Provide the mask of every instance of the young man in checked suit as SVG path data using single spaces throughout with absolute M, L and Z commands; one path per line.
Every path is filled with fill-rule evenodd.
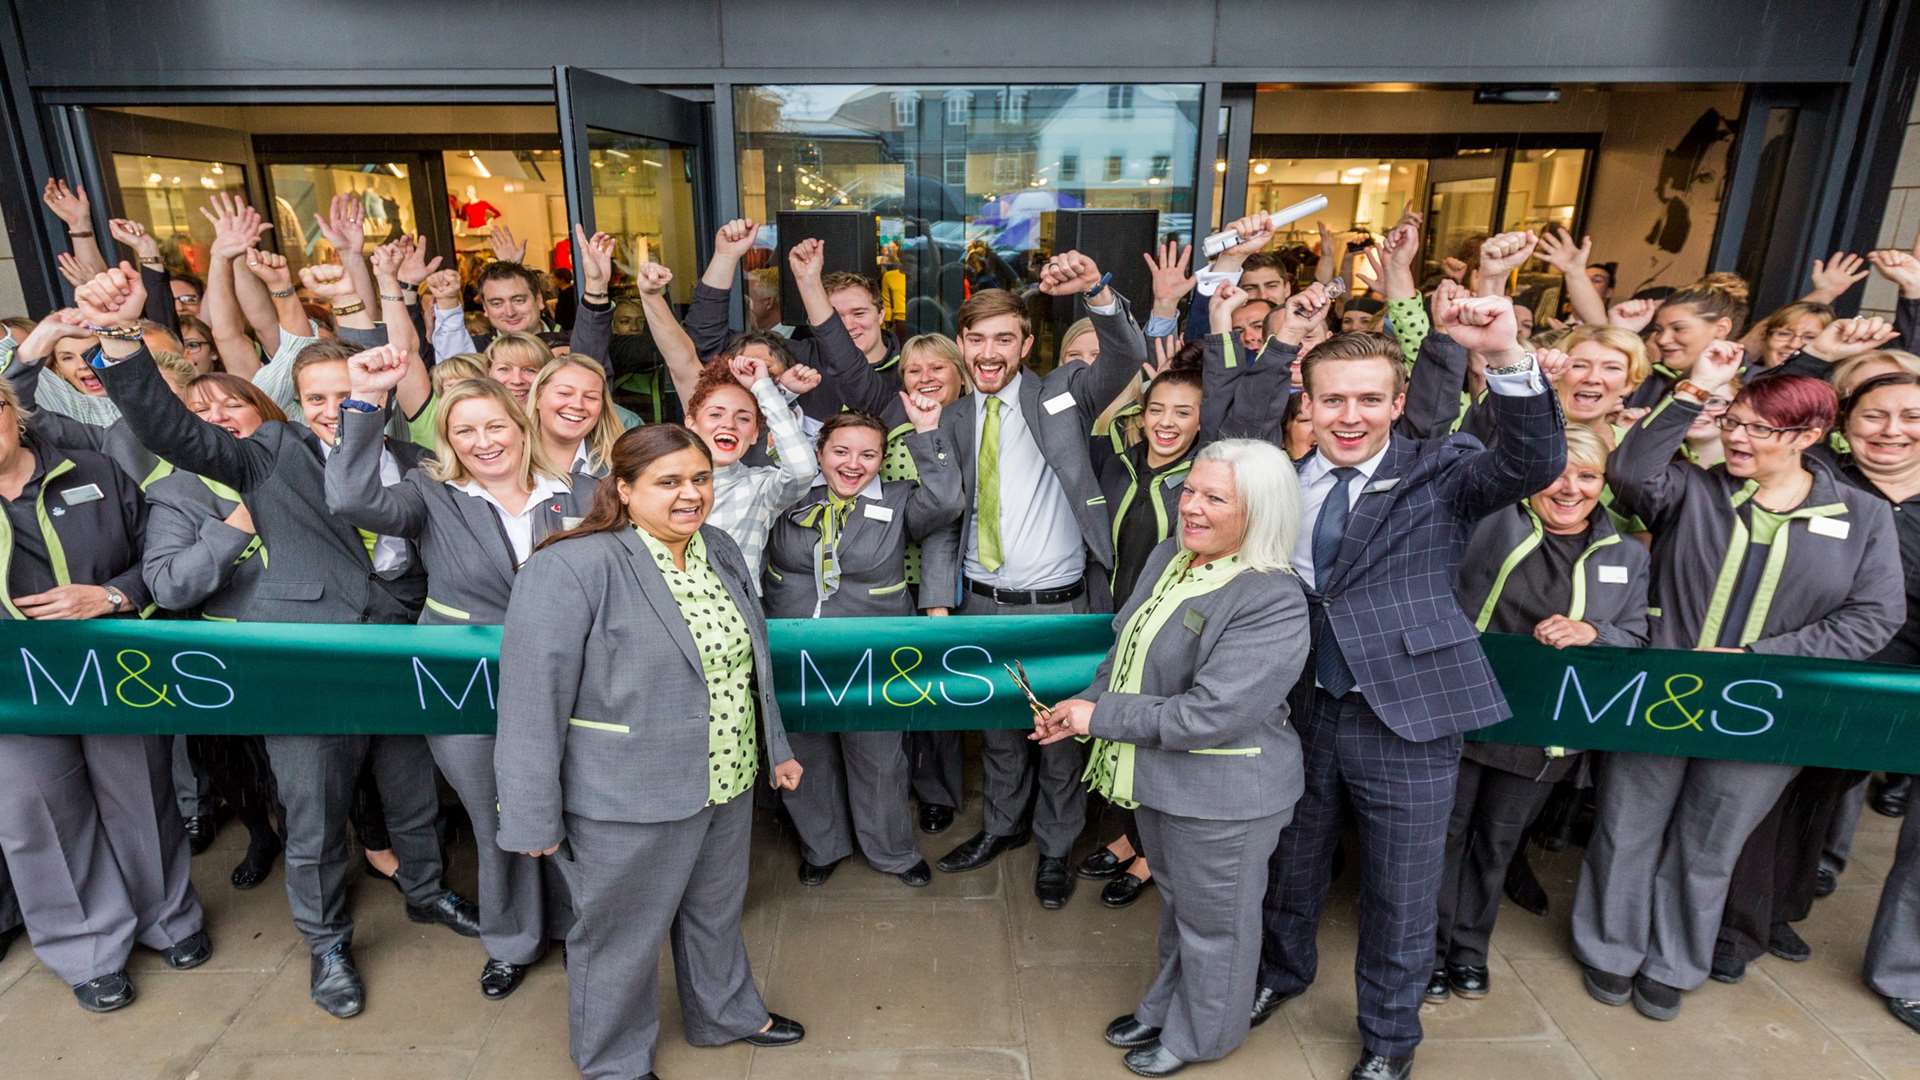
M 1485 357 L 1500 437 L 1489 450 L 1467 435 L 1417 441 L 1391 431 L 1405 404 L 1406 374 L 1392 338 L 1365 332 L 1340 335 L 1314 350 L 1306 364 L 1303 383 L 1318 450 L 1299 463 L 1305 523 L 1293 563 L 1311 592 L 1314 649 L 1292 706 L 1305 757 L 1306 791 L 1271 860 L 1263 952 L 1251 1022 L 1258 1024 L 1312 983 L 1318 966 L 1315 940 L 1343 806 L 1349 800 L 1358 818 L 1363 878 L 1356 977 L 1363 1052 L 1351 1073 L 1353 1080 L 1406 1080 L 1421 1033 L 1418 1010 L 1432 966 L 1437 893 L 1463 735 L 1511 715 L 1471 626 L 1454 599 L 1451 576 L 1475 521 L 1548 486 L 1564 467 L 1562 422 L 1547 372 L 1519 347 L 1509 298 L 1452 298 L 1443 305 L 1439 329 Z

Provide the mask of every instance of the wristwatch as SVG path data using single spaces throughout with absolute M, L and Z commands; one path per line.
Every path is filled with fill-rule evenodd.
M 115 612 L 122 611 L 128 607 L 128 599 L 120 590 L 113 586 L 109 585 L 104 587 L 105 594 Z
M 1674 396 L 1687 398 L 1697 404 L 1703 405 L 1713 396 L 1708 390 L 1689 380 L 1682 378 L 1673 388 L 1671 392 Z
M 1112 272 L 1104 272 L 1092 287 L 1083 294 L 1085 300 L 1092 301 L 1108 288 L 1113 276 Z
M 1486 372 L 1487 376 L 1502 375 L 1518 375 L 1525 374 L 1538 368 L 1535 352 L 1526 351 L 1519 362 L 1497 368 L 1489 368 Z
M 350 398 L 342 401 L 340 405 L 341 408 L 363 413 L 372 413 L 378 411 L 379 405 L 360 400 Z

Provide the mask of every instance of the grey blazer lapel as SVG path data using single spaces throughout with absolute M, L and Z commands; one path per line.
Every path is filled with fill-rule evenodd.
M 488 563 L 494 567 L 510 585 L 517 569 L 513 561 L 513 555 L 496 511 L 486 500 L 473 496 L 450 485 L 446 485 L 448 493 L 464 522 L 475 538 Z
M 629 553 L 629 567 L 642 593 L 652 606 L 657 616 L 696 672 L 704 673 L 697 646 L 679 608 L 654 561 L 652 553 L 631 528 L 619 528 L 613 533 Z

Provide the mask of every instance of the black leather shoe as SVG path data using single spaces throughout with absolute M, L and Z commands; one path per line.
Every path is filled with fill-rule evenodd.
M 1350 1072 L 1348 1080 L 1407 1080 L 1411 1075 L 1413 1056 L 1391 1057 L 1365 1051 Z
M 404 895 L 405 890 L 403 885 L 398 881 L 397 874 L 389 875 L 376 868 L 373 864 L 363 861 L 362 868 L 365 876 L 388 883 Z
M 1100 900 L 1106 907 L 1118 909 L 1127 907 L 1135 902 L 1146 888 L 1153 885 L 1153 878 L 1141 878 L 1129 873 L 1123 873 L 1107 882 L 1102 890 Z
M 1030 833 L 1024 832 L 1010 836 L 996 836 L 982 831 L 961 844 L 939 859 L 936 865 L 942 873 L 957 873 L 980 869 L 988 865 L 1000 854 L 1026 845 L 1030 839 Z
M 1257 1027 L 1267 1021 L 1278 1009 L 1283 1004 L 1298 994 L 1282 994 L 1266 987 L 1257 987 L 1250 1010 L 1250 1026 Z
M 1447 965 L 1447 976 L 1452 992 L 1463 999 L 1472 1000 L 1483 998 L 1490 992 L 1490 974 L 1488 968 L 1483 966 L 1451 965 Z
M 484 997 L 491 1000 L 500 1000 L 512 994 L 523 981 L 529 965 L 519 965 L 490 958 L 483 967 L 479 982 Z
M 410 921 L 422 924 L 436 924 L 444 926 L 463 936 L 478 937 L 480 933 L 479 914 L 476 905 L 452 890 L 448 890 L 425 906 L 406 905 L 406 914 Z
M 932 879 L 932 870 L 928 863 L 923 859 L 906 871 L 901 872 L 895 875 L 900 882 L 912 888 L 920 888 L 928 886 Z
M 1631 978 L 1583 966 L 1583 986 L 1594 1000 L 1610 1006 L 1623 1006 L 1631 999 L 1633 982 Z
M 1797 963 L 1806 961 L 1811 957 L 1813 950 L 1788 924 L 1775 924 L 1771 929 L 1768 946 L 1769 953 L 1784 960 Z
M 16 926 L 5 930 L 0 930 L 0 961 L 4 960 L 14 942 L 24 934 L 24 926 Z
M 310 959 L 310 995 L 315 1004 L 336 1018 L 345 1019 L 358 1015 L 364 1007 L 365 995 L 364 986 L 353 960 L 349 946 L 342 944 Z
M 76 1000 L 82 1008 L 95 1013 L 107 1013 L 123 1008 L 132 1003 L 136 996 L 133 985 L 125 972 L 119 971 L 72 987 Z
M 1159 1037 L 1162 1029 L 1148 1026 L 1137 1021 L 1132 1013 L 1115 1018 L 1107 1027 L 1104 1036 L 1106 1043 L 1118 1048 L 1129 1049 L 1143 1046 L 1156 1041 Z
M 1832 868 L 1822 867 L 1816 871 L 1813 894 L 1815 898 L 1825 898 L 1832 895 L 1837 890 L 1837 874 Z
M 281 844 L 276 842 L 268 846 L 250 845 L 245 857 L 235 867 L 230 876 L 231 885 L 238 890 L 251 890 L 266 880 L 283 849 Z
M 1131 1050 L 1123 1056 L 1122 1063 L 1130 1071 L 1137 1075 L 1151 1077 L 1169 1076 L 1183 1069 L 1188 1063 L 1176 1057 L 1156 1039 L 1149 1043 Z
M 813 864 L 803 857 L 798 868 L 798 880 L 803 886 L 816 887 L 823 885 L 832 875 L 842 860 L 837 859 L 827 864 Z
M 1709 974 L 1711 979 L 1725 984 L 1736 985 L 1744 980 L 1748 964 L 1745 960 L 1721 949 L 1716 949 L 1713 955 Z
M 1907 812 L 1913 777 L 1903 774 L 1889 775 L 1885 782 L 1874 785 L 1867 800 L 1870 807 L 1884 816 L 1899 818 L 1904 817 Z
M 1042 908 L 1048 910 L 1058 910 L 1066 904 L 1074 889 L 1074 880 L 1064 857 L 1040 856 L 1036 872 L 1034 891 Z
M 1452 990 L 1446 967 L 1436 967 L 1432 972 L 1424 993 L 1425 1001 L 1436 1004 L 1444 1002 L 1450 999 L 1452 995 Z
M 204 929 L 162 952 L 163 960 L 169 968 L 176 970 L 189 970 L 200 966 L 208 961 L 212 954 L 212 947 L 209 935 Z
M 183 827 L 189 840 L 191 853 L 196 856 L 205 853 L 212 845 L 217 837 L 218 823 L 212 815 L 197 815 L 183 818 Z
M 1650 1019 L 1661 1021 L 1670 1021 L 1676 1018 L 1681 1009 L 1683 991 L 1643 975 L 1635 975 L 1632 986 L 1632 1001 L 1636 1010 Z
M 769 1012 L 771 1025 L 768 1029 L 745 1037 L 742 1041 L 757 1047 L 774 1047 L 794 1044 L 800 1042 L 804 1037 L 804 1028 L 799 1022 Z
M 955 815 L 955 808 L 946 806 L 923 803 L 920 808 L 919 817 L 919 827 L 922 832 L 929 834 L 937 834 L 943 832 L 952 825 Z
M 1081 861 L 1076 870 L 1077 877 L 1090 880 L 1103 880 L 1112 878 L 1123 873 L 1132 860 L 1122 860 L 1109 849 L 1104 847 L 1098 849 Z
M 1920 1032 L 1920 1000 L 1888 997 L 1886 1002 L 1891 1014 L 1917 1032 Z

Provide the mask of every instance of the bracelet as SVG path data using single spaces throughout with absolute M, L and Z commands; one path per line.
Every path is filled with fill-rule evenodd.
M 345 306 L 336 306 L 332 308 L 332 312 L 336 318 L 350 316 L 364 311 L 366 306 L 363 301 L 356 300 Z
M 78 231 L 70 230 L 68 234 L 70 238 L 93 238 L 95 234 L 90 230 L 82 230 Z
M 406 294 L 393 294 L 379 293 L 378 296 L 381 301 L 387 302 L 404 303 L 406 298 Z
M 581 293 L 581 298 L 585 301 L 591 303 L 601 303 L 605 302 L 610 298 L 608 293 L 593 294 Z
M 160 258 L 156 257 L 151 259 L 143 258 L 138 261 L 141 266 L 157 270 L 164 270 L 164 261 Z
M 143 330 L 137 323 L 118 326 L 104 326 L 88 324 L 86 329 L 99 337 L 122 341 L 138 341 L 142 339 Z
M 277 299 L 289 298 L 295 295 L 296 289 L 290 286 L 280 290 L 270 290 L 270 296 Z

